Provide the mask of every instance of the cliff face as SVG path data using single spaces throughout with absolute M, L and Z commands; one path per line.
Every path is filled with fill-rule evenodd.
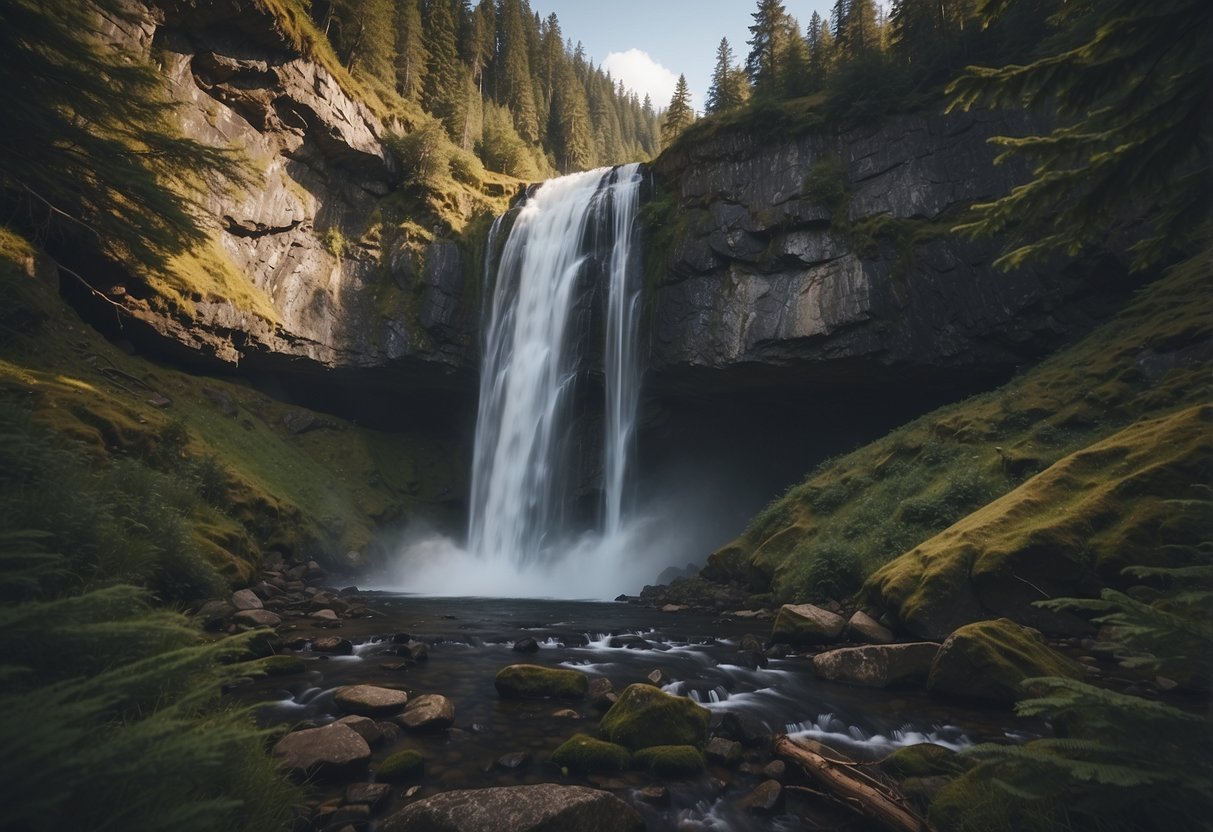
M 660 260 L 652 301 L 653 335 L 650 368 L 657 389 L 701 393 L 804 384 L 829 387 L 941 383 L 1003 375 L 1029 357 L 1041 355 L 1086 319 L 1081 305 L 1066 304 L 1081 288 L 1077 280 L 1025 270 L 1002 273 L 991 268 L 996 248 L 941 234 L 970 203 L 1004 194 L 1023 174 L 1013 166 L 994 166 L 995 149 L 985 140 L 1023 126 L 994 113 L 945 116 L 903 116 L 876 127 L 776 141 L 753 130 L 736 130 L 685 145 L 657 161 L 655 172 L 670 228 L 648 254 Z
M 368 107 L 353 98 L 324 66 L 303 56 L 282 21 L 253 0 L 222 0 L 195 4 L 163 0 L 141 10 L 139 25 L 115 24 L 107 37 L 126 48 L 151 54 L 161 63 L 184 135 L 202 142 L 242 150 L 255 169 L 253 186 L 210 195 L 207 206 L 214 225 L 213 252 L 200 269 L 230 274 L 245 282 L 251 302 L 220 294 L 194 293 L 186 311 L 131 292 L 122 301 L 136 319 L 190 351 L 234 364 L 248 362 L 270 369 L 290 367 L 291 371 L 388 367 L 397 380 L 471 390 L 474 315 L 463 304 L 464 264 L 459 246 L 449 241 L 430 242 L 417 259 L 396 239 L 385 253 L 372 233 L 382 198 L 406 175 L 383 146 L 384 127 Z

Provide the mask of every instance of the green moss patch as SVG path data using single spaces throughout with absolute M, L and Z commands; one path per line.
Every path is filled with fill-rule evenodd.
M 655 746 L 678 745 L 702 747 L 706 740 L 710 714 L 708 710 L 686 698 L 671 695 L 649 685 L 635 684 L 625 689 L 617 701 L 600 721 L 600 730 L 607 739 L 634 751 Z
M 1080 665 L 1051 649 L 1036 632 L 1022 627 L 1006 618 L 969 624 L 957 630 L 942 645 L 932 666 L 927 687 L 931 693 L 1010 705 L 1023 696 L 1021 684 L 1025 679 L 1047 676 L 1081 679 L 1084 674 Z
M 268 676 L 283 676 L 303 673 L 306 669 L 306 662 L 300 657 L 293 655 L 275 655 L 262 658 L 250 664 L 252 668 Z
M 419 779 L 424 771 L 424 758 L 420 753 L 414 750 L 405 750 L 393 754 L 386 758 L 375 770 L 375 774 L 378 780 L 385 782 L 396 783 Z
M 703 755 L 694 745 L 663 745 L 644 748 L 636 753 L 635 760 L 637 766 L 661 777 L 679 778 L 693 776 L 703 771 L 705 766 Z
M 1001 614 L 1034 626 L 1063 631 L 1080 626 L 1076 620 L 1032 607 L 1032 602 L 1050 597 L 1082 595 L 1105 583 L 1118 583 L 1121 570 L 1129 564 L 1168 565 L 1167 547 L 1182 543 L 1186 528 L 1166 522 L 1174 512 L 1167 500 L 1192 496 L 1192 485 L 1208 480 L 1213 456 L 1213 435 L 1209 428 L 1213 407 L 1201 405 L 1136 424 L 1065 457 L 1045 471 L 878 570 L 865 585 L 869 600 L 895 613 L 905 627 L 926 638 L 940 638 L 962 623 Z
M 515 664 L 502 669 L 495 678 L 494 683 L 499 696 L 506 699 L 529 699 L 542 698 L 579 699 L 584 697 L 588 689 L 588 677 L 579 671 L 548 668 L 537 665 L 523 664 Z
M 192 496 L 180 505 L 194 546 L 231 582 L 247 581 L 263 551 L 276 547 L 335 565 L 348 551 L 362 551 L 374 541 L 381 526 L 402 520 L 418 507 L 430 507 L 461 491 L 465 468 L 454 440 L 423 433 L 391 434 L 364 429 L 332 416 L 318 418 L 324 428 L 294 435 L 283 424 L 284 415 L 297 409 L 245 385 L 170 369 L 116 348 L 78 318 L 55 293 L 31 247 L 7 230 L 0 234 L 0 287 L 8 300 L 0 316 L 0 393 L 26 411 L 31 426 L 83 450 L 98 473 L 111 470 L 116 461 L 166 475 Z
M 954 776 L 971 767 L 973 762 L 946 747 L 930 743 L 921 743 L 900 748 L 880 762 L 880 769 L 885 773 L 899 780 L 938 776 Z
M 553 752 L 552 761 L 563 768 L 576 773 L 604 773 L 625 771 L 631 766 L 632 758 L 627 749 L 619 745 L 590 737 L 583 734 L 577 734 L 564 743 Z
M 1111 438 L 1137 422 L 1171 415 L 1209 400 L 1210 360 L 1206 346 L 1213 338 L 1213 296 L 1208 291 L 1207 255 L 1188 261 L 1141 290 L 1136 298 L 1112 321 L 993 392 L 936 410 L 845 456 L 828 461 L 756 516 L 742 535 L 712 555 L 703 575 L 714 580 L 769 587 L 778 603 L 821 601 L 858 591 L 867 577 L 901 555 L 907 556 L 898 568 L 914 573 L 916 579 L 889 581 L 889 573 L 867 581 L 866 595 L 897 611 L 908 596 L 919 593 L 902 618 L 913 620 L 912 607 L 953 602 L 961 615 L 914 632 L 939 638 L 959 623 L 987 616 L 988 582 L 972 588 L 967 573 L 987 550 L 976 538 L 970 548 L 950 549 L 946 566 L 921 547 L 940 533 L 1064 459 Z M 1098 449 L 1047 490 L 1035 528 L 1022 521 L 1020 552 L 1052 552 L 1056 543 L 1072 554 L 1082 520 L 1096 519 L 1093 541 L 1099 553 L 1070 574 L 1061 583 L 1091 592 L 1078 573 L 1109 581 L 1118 564 L 1137 557 L 1160 541 L 1148 531 L 1159 526 L 1161 516 L 1151 506 L 1176 494 L 1179 481 L 1200 482 L 1201 447 L 1191 421 L 1181 428 L 1181 450 L 1173 455 L 1143 435 L 1138 452 L 1126 451 L 1118 462 L 1111 450 Z M 978 574 L 1008 576 L 1008 561 L 1000 558 L 984 561 Z M 1104 474 L 1121 481 L 1096 497 L 1083 491 Z M 1161 451 L 1169 473 L 1150 473 L 1147 445 Z M 1054 568 L 1048 556 L 1020 579 L 1031 581 Z M 1012 578 L 1025 594 L 1011 601 L 1020 616 L 1032 587 Z M 1170 465 L 1182 454 L 1196 454 L 1186 465 Z M 1137 460 L 1139 477 L 1122 472 Z M 1124 557 L 1113 555 L 1120 543 L 1128 543 Z M 1071 523 L 1063 517 L 1073 510 L 1083 513 Z M 1035 594 L 1035 600 L 1052 593 L 1052 585 Z M 992 614 L 1010 614 L 1011 607 L 997 607 Z

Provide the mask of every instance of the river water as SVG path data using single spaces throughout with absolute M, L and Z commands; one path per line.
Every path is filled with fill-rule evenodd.
M 660 669 L 664 690 L 697 700 L 712 711 L 714 725 L 733 713 L 754 730 L 811 737 L 859 760 L 876 760 L 904 745 L 930 741 L 957 749 L 985 739 L 1005 738 L 1014 720 L 1010 715 L 940 703 L 921 693 L 880 691 L 836 684 L 814 679 L 808 657 L 772 658 L 766 668 L 749 666 L 738 645 L 747 632 L 764 641 L 770 622 L 721 618 L 685 612 L 668 613 L 621 603 L 491 598 L 432 598 L 379 594 L 370 599 L 378 617 L 346 621 L 340 630 L 318 630 L 300 622 L 297 633 L 308 638 L 337 634 L 355 643 L 354 656 L 330 657 L 303 651 L 309 669 L 302 675 L 261 680 L 241 693 L 261 703 L 260 720 L 266 724 L 326 723 L 340 716 L 333 704 L 334 689 L 347 684 L 378 684 L 406 690 L 412 696 L 438 692 L 457 706 L 453 730 L 432 736 L 407 735 L 376 749 L 371 766 L 399 750 L 414 749 L 425 755 L 425 775 L 412 801 L 450 789 L 547 782 L 573 783 L 608 788 L 643 812 L 650 829 L 763 830 L 802 828 L 795 815 L 755 816 L 737 809 L 736 802 L 764 778 L 757 772 L 768 758 L 752 752 L 752 765 L 729 769 L 713 767 L 693 780 L 663 783 L 669 795 L 655 805 L 644 788 L 657 782 L 639 772 L 606 778 L 565 775 L 549 761 L 552 751 L 575 733 L 595 734 L 599 715 L 588 702 L 499 700 L 493 677 L 504 666 L 521 662 L 578 669 L 592 677 L 607 676 L 618 691 Z M 429 660 L 406 666 L 392 651 L 392 637 L 403 632 L 429 646 Z M 503 754 L 529 752 L 532 762 L 512 771 L 495 764 Z M 515 641 L 527 636 L 539 643 L 539 652 L 523 654 L 513 649 Z M 402 789 L 395 789 L 391 812 L 407 803 Z

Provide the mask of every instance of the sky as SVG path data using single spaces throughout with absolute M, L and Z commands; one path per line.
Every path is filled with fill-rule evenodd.
M 758 0 L 531 0 L 532 9 L 545 18 L 555 11 L 565 37 L 582 43 L 589 58 L 611 71 L 612 77 L 638 92 L 641 98 L 648 92 L 656 109 L 668 106 L 680 73 L 686 75 L 695 111 L 701 114 L 715 63 L 715 53 L 721 37 L 727 37 L 738 62 L 743 64 L 749 49 L 746 43 Z M 814 10 L 827 20 L 833 0 L 783 0 L 787 10 L 805 29 Z

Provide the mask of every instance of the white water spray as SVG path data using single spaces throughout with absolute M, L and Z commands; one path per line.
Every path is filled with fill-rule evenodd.
M 486 263 L 485 289 L 491 300 L 484 332 L 479 404 L 473 462 L 468 548 L 462 552 L 449 541 L 413 546 L 413 566 L 406 589 L 437 594 L 600 596 L 634 587 L 634 578 L 619 568 L 630 552 L 636 552 L 636 528 L 629 528 L 626 496 L 640 374 L 637 350 L 640 281 L 632 246 L 640 180 L 637 164 L 568 175 L 542 184 L 517 212 L 494 276 Z M 601 529 L 574 528 L 569 511 L 577 488 L 583 437 L 571 411 L 593 321 L 587 298 L 598 289 L 589 278 L 600 278 L 606 285 Z

